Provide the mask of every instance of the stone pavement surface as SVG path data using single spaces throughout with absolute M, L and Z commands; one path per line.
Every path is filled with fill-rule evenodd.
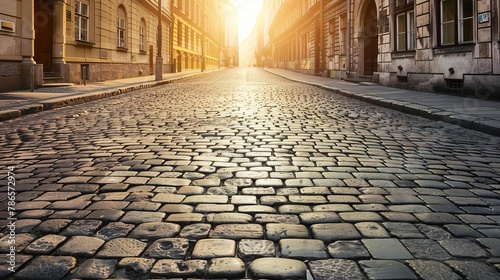
M 30 114 L 62 107 L 79 104 L 99 99 L 122 94 L 135 90 L 157 86 L 176 81 L 180 79 L 189 78 L 219 70 L 220 69 L 208 69 L 203 72 L 197 70 L 163 74 L 163 81 L 155 81 L 155 76 L 153 75 L 123 79 L 113 80 L 69 86 L 47 86 L 36 89 L 32 92 L 27 90 L 0 93 L 0 121 L 11 119 Z
M 387 87 L 372 83 L 363 83 L 353 86 L 353 83 L 321 77 L 309 75 L 304 75 L 296 72 L 272 68 L 265 68 L 265 70 L 289 79 L 295 81 L 311 84 L 354 98 L 407 113 L 421 116 L 427 118 L 446 122 L 495 135 L 500 136 L 500 101 L 485 100 L 481 93 L 477 93 L 477 98 L 431 93 Z
M 0 123 L 0 163 L 0 278 L 11 279 L 381 279 L 500 279 L 500 137 L 392 110 L 336 94 L 311 85 L 294 82 L 256 68 L 234 68 L 83 104 L 39 112 Z

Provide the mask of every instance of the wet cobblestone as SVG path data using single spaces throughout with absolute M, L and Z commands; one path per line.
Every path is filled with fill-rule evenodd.
M 0 278 L 4 279 L 217 279 L 500 279 L 500 151 L 499 138 L 371 105 L 313 87 L 285 80 L 256 68 L 235 68 L 154 88 L 140 90 L 98 101 L 39 113 L 0 123 L 1 166 L 14 166 L 16 175 L 16 260 L 14 273 L 6 265 L 10 251 L 7 200 L 0 200 L 0 252 L 5 255 L 0 266 Z M 7 170 L 0 174 L 0 197 L 7 197 Z

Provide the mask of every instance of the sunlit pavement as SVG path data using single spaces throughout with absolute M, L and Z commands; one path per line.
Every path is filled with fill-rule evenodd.
M 498 137 L 377 106 L 349 98 L 312 86 L 290 81 L 257 68 L 235 68 L 79 105 L 46 111 L 0 123 L 2 224 L 0 277 L 22 279 L 153 279 L 191 278 L 258 279 L 500 279 L 500 214 L 500 154 Z

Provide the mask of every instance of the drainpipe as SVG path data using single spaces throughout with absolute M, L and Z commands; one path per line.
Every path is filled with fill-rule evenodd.
M 346 48 L 346 77 L 350 77 L 351 61 L 351 0 L 347 0 L 347 21 Z

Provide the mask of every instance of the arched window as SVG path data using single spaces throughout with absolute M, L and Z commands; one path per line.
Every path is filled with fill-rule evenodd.
M 124 7 L 120 5 L 118 8 L 117 13 L 117 47 L 120 48 L 126 48 L 126 13 Z
M 140 22 L 139 31 L 139 48 L 140 52 L 146 52 L 146 44 L 147 46 L 146 37 L 146 22 L 144 18 L 142 18 Z

